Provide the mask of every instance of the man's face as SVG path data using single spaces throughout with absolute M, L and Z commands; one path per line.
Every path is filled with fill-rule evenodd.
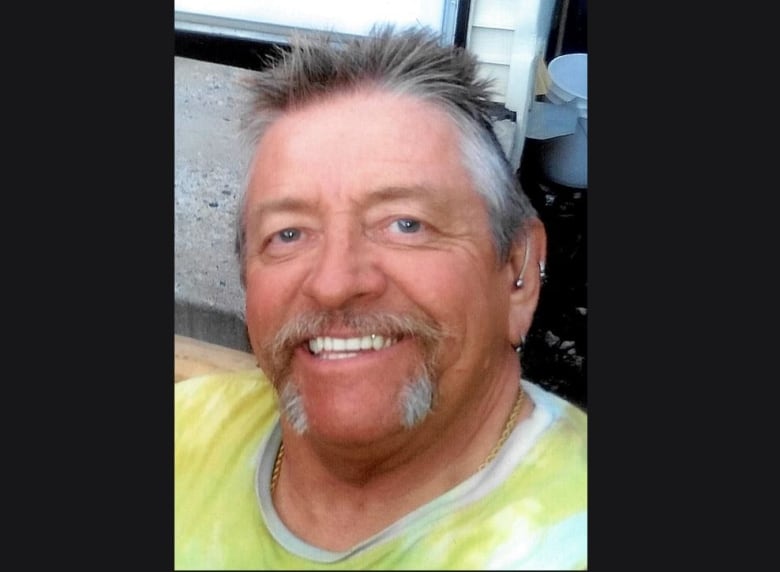
M 403 431 L 401 404 L 413 381 L 428 375 L 433 384 L 435 408 L 440 419 L 456 419 L 477 396 L 486 394 L 506 351 L 511 271 L 497 264 L 486 208 L 462 164 L 456 129 L 441 111 L 416 99 L 372 91 L 334 97 L 287 114 L 271 127 L 257 149 L 250 174 L 246 207 L 246 318 L 251 342 L 260 364 L 279 390 L 295 396 L 304 411 L 309 430 L 319 437 L 342 443 L 369 442 Z

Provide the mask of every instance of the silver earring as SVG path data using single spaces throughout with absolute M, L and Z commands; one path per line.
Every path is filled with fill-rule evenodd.
M 543 284 L 547 279 L 547 275 L 545 269 L 545 264 L 544 260 L 539 262 L 540 276 L 540 280 Z
M 514 350 L 515 350 L 517 354 L 521 354 L 522 351 L 524 346 L 525 341 L 525 337 L 521 336 L 520 340 L 516 346 L 514 346 Z
M 530 241 L 526 241 L 525 246 L 525 255 L 522 267 L 519 276 L 515 282 L 515 287 L 519 289 L 523 287 L 524 283 L 524 279 L 523 278 L 526 266 L 528 261 L 530 245 Z

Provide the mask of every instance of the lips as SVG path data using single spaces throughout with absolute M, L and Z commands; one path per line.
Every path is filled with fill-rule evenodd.
M 360 352 L 373 351 L 377 351 L 391 346 L 398 342 L 399 338 L 391 337 L 387 337 L 377 334 L 364 335 L 366 336 L 344 338 L 327 336 L 311 338 L 306 344 L 311 354 L 326 359 L 340 359 L 357 356 Z

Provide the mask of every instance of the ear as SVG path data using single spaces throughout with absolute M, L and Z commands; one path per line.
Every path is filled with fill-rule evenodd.
M 547 238 L 543 223 L 535 217 L 526 223 L 524 230 L 519 231 L 513 243 L 508 263 L 510 284 L 509 315 L 507 336 L 511 345 L 516 346 L 525 338 L 530 328 L 535 311 L 537 307 L 542 282 L 540 268 L 540 263 L 545 265 L 547 249 Z M 522 285 L 518 287 L 515 282 L 522 277 Z

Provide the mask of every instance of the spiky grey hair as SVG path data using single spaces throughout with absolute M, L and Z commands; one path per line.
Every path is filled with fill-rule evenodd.
M 254 75 L 246 84 L 252 95 L 251 104 L 243 120 L 244 137 L 251 149 L 256 147 L 270 126 L 283 114 L 338 94 L 344 94 L 367 88 L 376 88 L 390 93 L 407 95 L 435 105 L 449 116 L 461 135 L 460 149 L 465 167 L 476 190 L 486 202 L 498 260 L 506 261 L 513 241 L 524 228 L 524 222 L 536 214 L 514 173 L 493 130 L 491 114 L 492 81 L 478 77 L 478 59 L 465 49 L 443 44 L 438 34 L 427 28 L 409 28 L 398 31 L 392 25 L 376 26 L 365 36 L 341 39 L 325 34 L 295 36 L 288 48 L 280 48 L 268 67 Z M 244 188 L 239 206 L 236 230 L 236 247 L 241 269 L 241 283 L 245 286 L 245 230 L 243 217 L 246 193 Z

